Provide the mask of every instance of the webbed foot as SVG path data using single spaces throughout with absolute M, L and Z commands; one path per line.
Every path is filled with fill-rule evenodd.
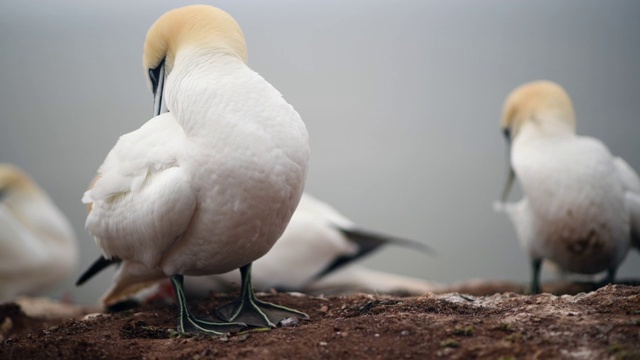
M 246 324 L 239 322 L 217 322 L 207 319 L 194 317 L 189 311 L 183 289 L 183 275 L 173 275 L 170 279 L 175 292 L 179 311 L 177 331 L 182 334 L 189 333 L 193 334 L 202 333 L 211 335 L 220 336 L 230 333 L 238 332 L 246 327 Z
M 238 321 L 252 326 L 263 327 L 276 327 L 281 320 L 291 317 L 298 317 L 306 320 L 310 317 L 305 313 L 282 306 L 262 301 L 257 299 L 251 285 L 251 264 L 241 267 L 242 285 L 241 294 L 238 299 L 230 303 L 221 306 L 216 309 L 216 313 L 222 320 L 231 322 Z

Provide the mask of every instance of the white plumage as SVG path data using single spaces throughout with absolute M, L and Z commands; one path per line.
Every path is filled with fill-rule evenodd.
M 74 232 L 69 222 L 44 191 L 23 171 L 12 165 L 0 163 L 0 302 L 10 301 L 19 295 L 31 295 L 43 293 L 68 277 L 76 265 L 77 257 L 77 246 Z

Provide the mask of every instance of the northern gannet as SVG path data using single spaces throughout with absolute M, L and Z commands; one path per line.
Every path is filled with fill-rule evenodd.
M 169 11 L 158 19 L 148 31 L 144 47 L 143 66 L 149 77 L 154 97 L 154 117 L 137 130 L 121 136 L 100 167 L 94 184 L 84 195 L 83 202 L 91 206 L 86 225 L 107 257 L 121 259 L 126 266 L 148 268 L 155 274 L 169 277 L 177 295 L 179 310 L 178 331 L 218 334 L 239 330 L 246 325 L 274 327 L 281 319 L 292 316 L 309 317 L 305 314 L 256 299 L 251 284 L 251 263 L 267 252 L 284 231 L 302 195 L 308 166 L 309 150 L 307 130 L 299 115 L 268 82 L 246 65 L 247 53 L 243 34 L 235 20 L 222 10 L 207 5 L 193 5 Z M 238 268 L 242 271 L 242 290 L 239 300 L 216 309 L 225 323 L 199 319 L 190 313 L 183 293 L 183 276 L 188 275 L 204 275 L 227 272 Z M 164 106 L 169 112 L 160 114 Z
M 505 211 L 512 222 L 519 238 L 531 258 L 532 273 L 531 288 L 533 293 L 539 292 L 539 272 L 543 260 L 549 260 L 554 263 L 563 271 L 584 274 L 594 274 L 607 270 L 607 281 L 614 281 L 616 270 L 625 257 L 632 242 L 637 241 L 640 234 L 640 180 L 634 170 L 621 158 L 612 156 L 607 147 L 597 139 L 576 135 L 576 120 L 572 103 L 564 89 L 557 84 L 547 81 L 537 81 L 517 87 L 506 99 L 501 125 L 510 147 L 510 170 L 502 201 L 506 200 L 514 178 L 519 179 L 524 195 L 523 199 L 516 203 L 497 204 L 497 209 Z
M 47 195 L 24 171 L 11 164 L 0 164 L 0 303 L 13 300 L 16 296 L 38 294 L 49 289 L 69 276 L 77 263 L 77 246 L 75 234 L 68 220 Z

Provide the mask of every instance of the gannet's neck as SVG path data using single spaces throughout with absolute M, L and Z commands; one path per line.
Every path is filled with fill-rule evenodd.
M 219 113 L 225 100 L 225 96 L 232 88 L 237 87 L 243 77 L 249 70 L 242 60 L 235 55 L 206 48 L 192 48 L 183 50 L 177 55 L 174 68 L 167 78 L 166 92 L 167 106 L 168 110 L 173 113 L 187 134 L 192 134 L 202 127 L 219 118 Z
M 537 117 L 523 123 L 514 141 L 514 142 L 526 142 L 530 140 L 551 139 L 567 138 L 576 136 L 575 131 L 575 126 L 571 123 L 553 114 L 539 114 Z

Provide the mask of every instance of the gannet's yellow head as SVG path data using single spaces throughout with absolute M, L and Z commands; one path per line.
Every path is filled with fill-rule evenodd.
M 524 124 L 528 122 L 546 121 L 551 120 L 563 122 L 569 125 L 569 129 L 575 132 L 576 121 L 573 106 L 570 98 L 564 89 L 559 85 L 550 81 L 536 81 L 524 84 L 512 91 L 505 102 L 501 124 L 504 132 L 514 138 L 515 138 Z
M 144 69 L 148 72 L 153 93 L 156 98 L 155 115 L 159 115 L 162 97 L 162 90 L 165 74 L 168 75 L 174 67 L 176 56 L 180 50 L 186 47 L 196 47 L 209 50 L 213 53 L 223 53 L 237 57 L 246 63 L 247 59 L 247 50 L 243 33 L 236 21 L 227 13 L 220 9 L 206 5 L 192 5 L 169 11 L 163 15 L 152 25 L 147 34 L 144 46 L 143 63 Z
M 246 62 L 247 58 L 247 51 L 244 36 L 237 22 L 227 13 L 220 9 L 206 5 L 193 5 L 172 10 L 164 14 L 152 25 L 147 34 L 144 48 L 143 63 L 145 70 L 154 69 L 165 59 L 166 71 L 170 72 L 174 64 L 175 56 L 181 47 L 189 45 L 213 49 L 236 56 Z
M 508 151 L 508 158 L 510 162 L 511 141 L 517 137 L 524 125 L 529 123 L 536 124 L 548 133 L 575 133 L 576 121 L 572 103 L 570 98 L 564 89 L 559 85 L 550 81 L 535 81 L 520 86 L 512 91 L 505 101 L 501 123 L 503 132 L 507 141 Z M 506 200 L 515 179 L 515 171 L 509 162 L 509 171 L 506 185 L 502 194 L 502 202 Z
M 13 165 L 5 163 L 1 163 L 0 166 L 0 201 L 5 196 L 13 192 L 19 192 L 25 194 L 34 193 L 38 192 L 38 189 L 31 179 L 21 170 L 17 167 Z

